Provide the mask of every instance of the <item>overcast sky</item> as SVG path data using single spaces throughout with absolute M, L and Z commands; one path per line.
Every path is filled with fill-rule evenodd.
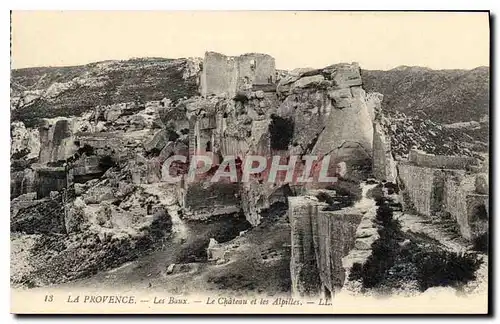
M 339 62 L 359 62 L 363 69 L 389 69 L 402 65 L 416 65 L 439 69 L 459 68 L 468 69 L 489 64 L 489 30 L 487 13 L 459 13 L 327 12 L 132 12 L 101 11 L 97 12 L 68 12 L 32 11 L 12 13 L 12 68 L 76 65 L 105 60 L 138 57 L 202 57 L 207 50 L 220 52 L 229 55 L 237 55 L 249 52 L 262 52 L 274 56 L 278 69 L 291 69 L 299 67 L 320 67 Z

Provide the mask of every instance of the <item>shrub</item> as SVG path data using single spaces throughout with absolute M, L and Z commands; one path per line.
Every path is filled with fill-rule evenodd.
M 443 250 L 439 251 L 432 251 L 428 252 L 424 251 L 415 255 L 415 263 L 417 267 L 417 278 L 420 290 L 423 291 L 431 287 L 438 286 L 455 286 L 461 283 L 466 283 L 471 280 L 475 280 L 475 272 L 479 267 L 481 263 L 474 254 L 467 254 L 461 255 L 457 253 Z
M 488 233 L 484 233 L 478 236 L 473 239 L 473 250 L 476 251 L 486 253 L 488 252 Z
M 379 201 L 380 204 L 377 210 L 376 220 L 381 226 L 378 232 L 380 238 L 372 244 L 372 253 L 366 262 L 362 265 L 353 266 L 350 276 L 350 280 L 357 280 L 361 279 L 364 288 L 373 288 L 378 286 L 386 279 L 388 270 L 393 266 L 400 249 L 398 242 L 400 236 L 400 226 L 398 222 L 393 219 L 393 213 L 386 199 L 381 198 Z
M 479 267 L 482 261 L 477 259 L 476 254 L 460 254 L 441 249 L 438 242 L 434 241 L 429 244 L 429 240 L 413 233 L 403 233 L 398 221 L 393 218 L 393 213 L 387 199 L 382 198 L 377 201 L 378 207 L 375 220 L 381 227 L 378 231 L 380 238 L 372 244 L 372 253 L 364 264 L 354 263 L 349 276 L 349 280 L 361 280 L 363 288 L 379 288 L 383 286 L 391 288 L 399 287 L 402 282 L 416 281 L 421 292 L 431 287 L 440 286 L 457 286 L 475 279 L 475 272 Z M 477 248 L 483 248 L 487 241 L 486 236 L 477 238 Z M 399 244 L 406 240 L 406 244 Z

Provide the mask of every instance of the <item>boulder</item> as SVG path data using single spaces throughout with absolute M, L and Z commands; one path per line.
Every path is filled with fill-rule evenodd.
M 174 263 L 173 263 L 169 265 L 166 270 L 166 274 L 172 274 L 174 270 L 176 264 Z
M 67 233 L 75 233 L 80 232 L 84 230 L 88 227 L 87 217 L 85 211 L 86 205 L 81 197 L 77 197 L 70 208 L 65 218 L 65 228 Z
M 314 75 L 312 76 L 303 77 L 294 82 L 292 86 L 292 89 L 301 89 L 319 85 L 326 79 L 321 75 Z
M 102 184 L 96 186 L 91 188 L 82 196 L 85 203 L 88 204 L 98 204 L 104 201 L 108 200 L 112 200 L 114 199 L 114 195 L 115 189 L 110 186 Z
M 164 148 L 168 141 L 168 134 L 166 130 L 162 129 L 157 132 L 151 139 L 146 140 L 143 144 L 145 151 L 148 153 L 155 152 L 153 151 L 160 152 Z
M 108 228 L 112 228 L 113 226 L 111 219 L 112 217 L 112 210 L 110 204 L 106 203 L 102 203 L 99 207 L 95 214 L 95 218 L 98 225 Z
M 484 173 L 479 173 L 481 174 L 476 175 L 475 182 L 475 189 L 476 193 L 481 194 L 488 194 L 489 192 L 489 183 L 488 174 Z
M 117 120 L 122 114 L 123 111 L 121 107 L 117 105 L 114 105 L 112 106 L 104 112 L 104 118 L 109 122 L 113 122 Z
M 223 261 L 225 258 L 225 252 L 226 252 L 225 248 L 218 243 L 214 238 L 210 238 L 209 244 L 207 250 L 207 256 L 209 261 L 217 261 L 222 259 Z

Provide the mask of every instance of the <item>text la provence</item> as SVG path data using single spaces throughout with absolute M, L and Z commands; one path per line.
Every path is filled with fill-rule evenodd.
M 129 296 L 123 295 L 125 296 L 115 295 L 83 295 L 83 303 L 116 304 L 135 304 L 136 302 L 135 296 Z M 80 303 L 80 296 L 68 296 L 67 303 Z

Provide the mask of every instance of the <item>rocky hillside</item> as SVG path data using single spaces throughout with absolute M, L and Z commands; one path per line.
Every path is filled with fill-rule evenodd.
M 363 86 L 367 92 L 378 92 L 384 94 L 383 109 L 389 111 L 399 111 L 409 115 L 417 115 L 423 118 L 431 119 L 436 122 L 447 123 L 452 123 L 464 121 L 479 121 L 489 114 L 489 67 L 479 67 L 472 70 L 436 70 L 420 67 L 411 67 L 403 66 L 388 71 L 372 70 L 362 70 Z
M 212 290 L 266 292 L 270 295 L 300 291 L 297 287 L 310 285 L 312 295 L 326 286 L 331 293 L 341 288 L 344 281 L 343 258 L 353 247 L 369 255 L 378 234 L 377 224 L 363 215 L 375 218 L 377 202 L 368 195 L 369 185 L 374 188 L 372 166 L 381 164 L 384 172 L 415 148 L 429 153 L 475 157 L 486 155 L 488 122 L 483 113 L 471 114 L 472 98 L 489 100 L 481 94 L 482 82 L 469 80 L 467 70 L 455 79 L 445 72 L 413 68 L 381 72 L 365 72 L 368 91 L 376 90 L 385 94 L 366 92 L 358 64 L 333 64 L 321 69 L 298 69 L 276 74 L 274 58 L 257 53 L 231 57 L 208 51 L 201 65 L 201 59 L 170 59 L 154 58 L 99 62 L 81 66 L 13 70 L 11 78 L 11 206 L 10 220 L 12 259 L 11 282 L 14 286 L 33 287 L 64 283 L 97 275 L 99 279 L 112 285 L 114 280 L 150 287 L 157 286 L 174 293 L 194 291 L 207 287 Z M 310 155 L 334 157 L 329 163 L 338 179 L 329 183 L 314 180 L 311 186 L 279 177 L 266 182 L 267 170 L 247 180 L 213 181 L 217 164 L 202 176 L 171 183 L 172 176 L 189 175 L 187 162 L 167 163 L 169 157 L 181 155 L 191 162 L 193 155 L 205 155 L 221 166 L 225 157 L 233 156 L 238 178 L 242 174 L 237 162 L 250 155 L 288 157 Z M 440 111 L 429 100 L 441 108 L 446 101 L 458 115 L 443 121 L 433 115 Z M 381 248 L 383 257 L 374 261 L 376 269 L 391 271 L 386 265 L 399 264 Z M 326 237 L 316 251 L 302 237 Z M 406 241 L 380 240 L 396 250 Z M 421 173 L 404 184 L 420 187 Z M 320 219 L 313 234 L 310 223 L 302 219 Z M 400 81 L 392 73 L 410 71 Z M 379 135 L 379 147 L 373 149 L 374 133 Z M 308 273 L 304 285 L 297 273 Z M 314 263 L 316 276 L 305 270 Z M 476 97 L 461 88 L 474 89 Z M 400 198 L 393 201 L 401 209 Z
M 125 102 L 144 102 L 168 98 L 174 102 L 181 98 L 190 97 L 196 94 L 198 89 L 197 76 L 201 67 L 201 59 L 180 59 L 146 58 L 123 61 L 108 61 L 93 63 L 81 66 L 28 68 L 13 70 L 11 76 L 11 121 L 23 121 L 27 128 L 39 125 L 40 118 L 45 118 L 78 116 L 96 106 L 109 105 Z

